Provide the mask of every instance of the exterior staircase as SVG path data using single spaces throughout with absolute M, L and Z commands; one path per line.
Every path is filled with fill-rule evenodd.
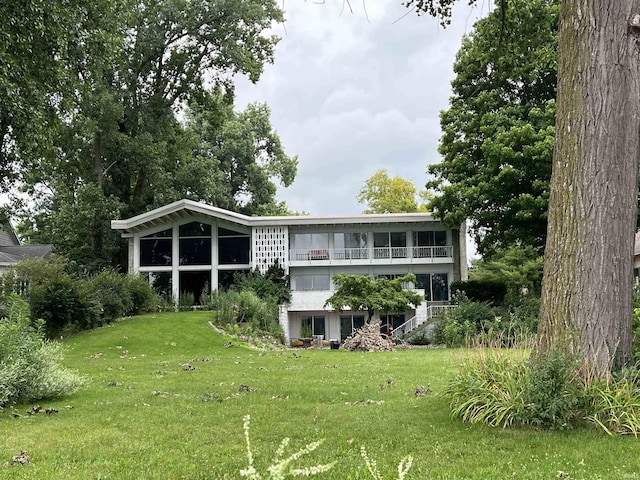
M 416 309 L 416 315 L 411 318 L 395 329 L 391 331 L 391 336 L 395 338 L 405 337 L 413 332 L 416 332 L 421 327 L 426 328 L 440 313 L 456 307 L 456 305 L 425 305 L 423 304 Z

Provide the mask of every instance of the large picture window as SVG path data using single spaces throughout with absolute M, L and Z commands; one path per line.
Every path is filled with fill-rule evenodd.
M 445 246 L 447 242 L 447 238 L 446 231 L 418 231 L 413 233 L 413 240 L 414 246 Z
M 150 285 L 159 296 L 166 300 L 171 300 L 172 296 L 172 272 L 147 272 L 146 275 L 149 281 Z
M 363 326 L 365 322 L 365 318 L 364 315 L 340 315 L 340 327 L 341 341 L 343 341 L 355 331 Z
M 294 248 L 298 250 L 301 249 L 328 249 L 328 233 L 295 233 L 294 236 Z
M 179 227 L 179 233 L 180 237 L 179 244 L 179 265 L 211 265 L 211 225 L 198 222 L 190 222 Z
M 172 262 L 172 229 L 168 229 L 149 235 L 145 236 L 140 239 L 140 266 L 170 266 Z
M 379 259 L 382 258 L 403 258 L 407 256 L 406 245 L 406 232 L 378 232 L 374 234 L 374 257 Z
M 341 233 L 334 233 L 334 255 L 336 259 L 363 259 L 368 258 L 367 239 L 367 233 Z
M 218 230 L 218 263 L 221 265 L 248 265 L 250 262 L 250 238 L 248 234 L 234 231 L 220 227 Z

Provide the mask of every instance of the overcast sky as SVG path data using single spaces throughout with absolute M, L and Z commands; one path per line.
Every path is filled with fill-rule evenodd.
M 240 77 L 236 85 L 236 107 L 241 110 L 250 102 L 266 102 L 271 109 L 272 126 L 277 131 L 288 154 L 299 156 L 298 176 L 290 187 L 279 189 L 278 198 L 287 202 L 290 209 L 317 215 L 361 213 L 365 207 L 357 203 L 355 197 L 366 180 L 379 169 L 387 169 L 390 175 L 409 179 L 421 190 L 427 180 L 426 166 L 441 161 L 437 149 L 440 136 L 439 112 L 448 107 L 454 59 L 464 33 L 469 33 L 475 21 L 488 13 L 491 3 L 487 0 L 474 9 L 462 3 L 449 27 L 445 30 L 432 17 L 409 14 L 400 0 L 350 0 L 353 14 L 342 0 L 311 1 L 287 0 L 284 4 L 286 23 L 275 27 L 273 32 L 282 38 L 276 49 L 274 64 L 267 66 L 259 82 L 255 85 Z

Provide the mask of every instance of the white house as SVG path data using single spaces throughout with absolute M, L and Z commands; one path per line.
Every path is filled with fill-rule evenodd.
M 346 216 L 289 216 L 251 217 L 189 200 L 181 200 L 128 219 L 112 221 L 111 226 L 128 240 L 129 273 L 145 273 L 156 289 L 177 301 L 182 292 L 192 292 L 198 301 L 202 291 L 221 289 L 231 285 L 234 273 L 258 269 L 263 272 L 277 261 L 291 277 L 292 299 L 291 304 L 281 307 L 280 321 L 288 338 L 300 338 L 303 326 L 310 327 L 315 335 L 323 335 L 325 339 L 343 339 L 364 322 L 365 316 L 362 312 L 334 312 L 323 305 L 334 289 L 332 277 L 340 273 L 360 274 L 391 278 L 413 272 L 417 280 L 413 287 L 425 296 L 425 301 L 415 310 L 399 315 L 383 316 L 382 321 L 394 329 L 414 317 L 425 317 L 430 306 L 445 304 L 450 300 L 450 282 L 467 278 L 465 227 L 454 229 L 446 228 L 428 213 L 352 215 Z

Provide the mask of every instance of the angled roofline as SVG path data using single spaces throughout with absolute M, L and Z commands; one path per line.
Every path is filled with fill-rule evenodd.
M 15 245 L 18 246 L 22 245 L 21 239 L 18 236 L 10 221 L 8 220 L 2 222 L 0 216 L 0 228 L 10 235 L 14 240 L 16 242 Z
M 415 223 L 435 220 L 431 214 L 425 213 L 360 214 L 356 215 L 322 216 L 260 216 L 252 217 L 191 200 L 183 199 L 127 219 L 111 221 L 111 229 L 122 231 L 122 236 L 129 236 L 134 232 L 151 228 L 169 220 L 184 219 L 196 213 L 221 219 L 249 227 L 264 226 L 302 226 L 325 225 L 358 224 L 377 224 L 401 222 L 406 223 Z

